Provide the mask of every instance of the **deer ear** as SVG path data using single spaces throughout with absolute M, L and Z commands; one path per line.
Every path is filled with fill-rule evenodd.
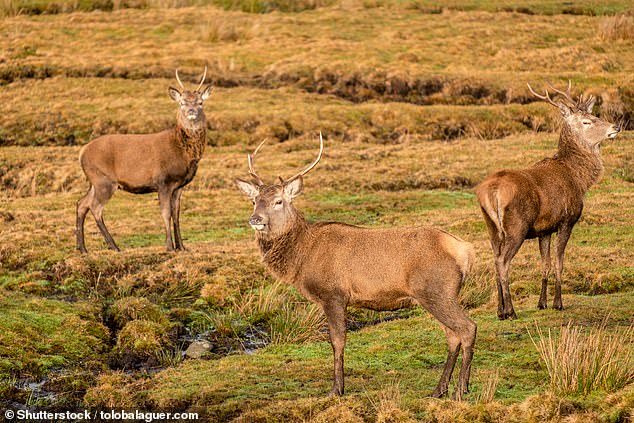
M 235 182 L 238 188 L 245 194 L 250 198 L 256 198 L 259 193 L 259 187 L 249 182 L 239 179 L 235 179 Z
M 297 177 L 284 183 L 283 188 L 286 195 L 291 199 L 298 196 L 301 192 L 303 188 L 303 179 L 301 175 Z
M 181 94 L 179 90 L 175 88 L 171 87 L 169 87 L 168 90 L 169 95 L 174 101 L 179 102 L 181 98 Z
M 206 101 L 210 96 L 213 88 L 212 85 L 208 85 L 203 91 L 201 94 L 201 99 L 204 101 Z
M 564 118 L 568 118 L 572 113 L 572 111 L 568 106 L 561 102 L 559 102 L 558 105 L 559 109 L 561 113 Z

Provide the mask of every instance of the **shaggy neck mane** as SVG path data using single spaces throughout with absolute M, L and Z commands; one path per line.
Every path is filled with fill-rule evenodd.
M 257 240 L 264 263 L 277 275 L 281 278 L 290 281 L 294 280 L 294 276 L 299 269 L 304 252 L 301 248 L 303 237 L 308 234 L 310 226 L 306 221 L 300 212 L 296 212 L 295 221 L 290 224 L 289 230 L 273 238 L 257 235 Z
M 207 128 L 205 116 L 199 121 L 192 124 L 188 122 L 185 124 L 178 114 L 177 119 L 177 124 L 175 130 L 175 136 L 178 146 L 184 151 L 186 156 L 191 160 L 199 161 L 203 154 L 207 142 L 206 129 Z
M 564 124 L 561 131 L 558 151 L 554 158 L 560 161 L 569 168 L 573 178 L 581 190 L 585 193 L 592 185 L 598 181 L 602 174 L 604 169 L 599 147 L 592 151 L 581 146 L 575 138 L 567 124 Z

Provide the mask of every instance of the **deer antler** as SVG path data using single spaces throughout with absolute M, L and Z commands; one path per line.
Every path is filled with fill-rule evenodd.
M 318 156 L 314 162 L 305 169 L 287 180 L 288 181 L 294 180 L 295 179 L 306 174 L 316 166 L 320 160 L 322 155 L 323 149 L 323 140 L 321 132 L 320 132 L 319 136 L 320 142 L 320 150 Z
M 559 108 L 561 106 L 560 105 L 552 100 L 549 95 L 547 89 L 545 89 L 545 95 L 541 95 L 535 92 L 532 88 L 528 82 L 527 85 L 531 93 L 536 97 L 542 100 L 546 101 L 552 105 Z
M 561 95 L 564 99 L 570 102 L 570 104 L 576 107 L 578 103 L 578 102 L 573 99 L 571 95 L 571 80 L 568 80 L 568 86 L 566 92 L 564 92 L 556 88 L 547 80 L 548 81 L 546 81 L 549 87 L 557 93 Z
M 198 86 L 196 90 L 198 92 L 202 86 L 205 80 L 207 71 L 207 66 L 205 66 L 204 73 Z
M 263 185 L 264 183 L 260 177 L 257 174 L 254 168 L 254 160 L 256 155 L 261 148 L 267 140 L 268 139 L 264 139 L 258 146 L 252 154 L 248 154 L 249 173 L 256 181 L 259 185 Z
M 184 91 L 185 89 L 185 88 L 179 77 L 178 73 L 178 69 L 176 69 L 175 74 L 177 80 L 180 86 Z
M 554 87 L 550 81 L 546 80 L 548 87 L 561 96 L 563 101 L 568 103 L 569 107 L 578 110 L 586 110 L 591 103 L 594 102 L 594 96 L 590 95 L 586 99 L 582 94 L 577 101 L 572 97 L 571 92 L 571 80 L 568 80 L 568 84 L 567 88 L 565 92 Z M 560 108 L 560 104 L 555 103 L 550 97 L 548 92 L 548 88 L 545 89 L 545 96 L 536 93 L 527 82 L 527 85 L 532 94 L 541 99 L 547 101 L 551 104 Z

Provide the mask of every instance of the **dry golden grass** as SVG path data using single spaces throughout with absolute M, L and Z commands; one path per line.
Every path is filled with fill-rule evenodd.
M 572 79 L 575 92 L 600 96 L 597 112 L 612 119 L 631 118 L 634 108 L 634 51 L 630 40 L 596 36 L 602 18 L 589 15 L 624 11 L 626 5 L 612 2 L 579 6 L 560 15 L 566 5 L 534 0 L 519 6 L 508 1 L 349 0 L 335 1 L 277 2 L 277 6 L 323 7 L 303 13 L 247 14 L 238 10 L 274 2 L 229 0 L 220 7 L 182 7 L 198 0 L 117 1 L 114 12 L 12 17 L 0 21 L 0 174 L 0 293 L 10 301 L 21 296 L 43 303 L 90 302 L 96 311 L 75 320 L 107 322 L 119 348 L 103 342 L 104 355 L 136 355 L 171 368 L 152 376 L 123 375 L 109 370 L 84 386 L 95 385 L 75 406 L 198 409 L 219 421 L 395 421 L 413 418 L 428 421 L 533 421 L 596 418 L 622 422 L 634 403 L 630 387 L 595 401 L 544 394 L 546 371 L 539 368 L 539 356 L 520 324 L 496 321 L 492 255 L 472 188 L 490 172 L 504 167 L 523 167 L 555 152 L 557 115 L 548 105 L 532 102 L 524 83 Z M 362 327 L 383 320 L 378 313 L 353 315 L 362 329 L 350 331 L 346 360 L 348 396 L 337 400 L 321 398 L 330 383 L 331 348 L 323 339 L 321 311 L 297 300 L 297 292 L 275 284 L 262 265 L 247 221 L 252 205 L 232 186 L 234 177 L 246 177 L 246 154 L 264 137 L 270 138 L 259 165 L 265 180 L 292 174 L 315 157 L 318 131 L 325 134 L 326 148 L 322 163 L 306 179 L 305 193 L 296 203 L 310 221 L 334 220 L 371 227 L 430 225 L 442 227 L 474 243 L 479 261 L 460 298 L 480 327 L 471 392 L 465 404 L 421 398 L 436 383 L 446 352 L 443 332 L 424 311 L 411 311 L 408 318 Z M 155 195 L 116 194 L 105 210 L 106 222 L 124 251 L 108 252 L 92 219 L 87 222 L 88 256 L 77 255 L 74 245 L 74 206 L 87 187 L 76 160 L 80 145 L 104 133 L 158 131 L 173 124 L 175 107 L 165 93 L 178 66 L 185 81 L 192 84 L 206 64 L 216 90 L 206 106 L 210 143 L 196 177 L 184 193 L 182 227 L 188 252 L 177 254 L 163 252 L 163 231 Z M 605 176 L 591 191 L 568 248 L 564 276 L 564 313 L 536 309 L 540 275 L 537 243 L 529 240 L 512 263 L 512 292 L 520 318 L 552 329 L 571 319 L 592 326 L 609 306 L 616 310 L 607 332 L 630 323 L 634 209 L 632 132 L 604 144 Z M 242 336 L 250 324 L 278 343 L 251 355 L 234 355 L 217 360 L 180 362 L 180 347 L 168 330 L 187 328 L 189 334 L 215 340 Z M 21 361 L 41 360 L 40 376 L 57 364 L 37 355 Z M 106 359 L 90 366 L 104 370 Z M 84 364 L 70 356 L 70 367 Z M 17 355 L 9 365 L 20 366 Z
M 537 326 L 535 338 L 531 337 L 540 354 L 543 364 L 547 369 L 550 380 L 550 389 L 557 394 L 568 394 L 573 393 L 588 394 L 600 390 L 611 392 L 618 390 L 634 382 L 634 356 L 631 351 L 634 343 L 634 326 L 615 332 L 610 333 L 606 330 L 605 321 L 599 326 L 587 330 L 570 322 L 559 331 L 558 338 L 548 329 L 547 335 Z
M 616 40 L 630 40 L 634 39 L 634 15 L 617 15 L 615 16 L 607 17 L 602 20 L 599 27 L 599 37 L 603 40 L 607 41 Z

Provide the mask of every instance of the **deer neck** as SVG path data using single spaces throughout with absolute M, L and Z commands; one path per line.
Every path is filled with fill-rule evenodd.
M 206 120 L 204 116 L 196 122 L 189 122 L 186 118 L 177 117 L 177 124 L 175 130 L 175 136 L 177 144 L 189 161 L 199 161 L 203 154 L 207 142 L 206 129 Z
M 564 125 L 561 131 L 558 150 L 555 157 L 568 167 L 572 178 L 584 193 L 595 183 L 600 179 L 604 169 L 599 146 L 592 150 L 582 147 L 567 125 Z
M 309 233 L 309 225 L 299 211 L 295 220 L 288 231 L 274 238 L 257 235 L 257 239 L 259 248 L 264 262 L 269 269 L 278 277 L 292 284 L 300 270 L 304 253 L 304 248 L 306 237 Z

